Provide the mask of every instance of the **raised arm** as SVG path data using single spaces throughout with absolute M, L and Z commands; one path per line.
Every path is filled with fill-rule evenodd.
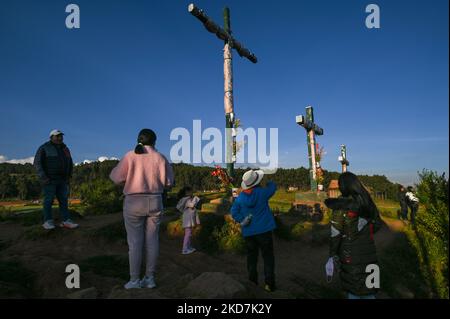
M 270 198 L 275 194 L 277 188 L 275 183 L 273 181 L 269 181 L 264 189 L 264 194 L 268 200 Z

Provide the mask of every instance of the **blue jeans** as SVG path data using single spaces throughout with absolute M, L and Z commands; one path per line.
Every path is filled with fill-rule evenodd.
M 375 296 L 376 295 L 369 295 L 359 296 L 349 293 L 348 294 L 348 299 L 376 299 Z
M 43 187 L 44 195 L 43 209 L 44 213 L 44 222 L 49 220 L 53 220 L 52 211 L 52 205 L 55 195 L 59 203 L 59 210 L 64 222 L 70 218 L 68 207 L 69 186 L 66 181 L 52 181 Z

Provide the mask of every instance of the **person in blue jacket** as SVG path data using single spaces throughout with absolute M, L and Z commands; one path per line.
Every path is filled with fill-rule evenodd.
M 272 233 L 276 226 L 274 218 L 269 206 L 268 200 L 274 195 L 277 186 L 272 182 L 268 182 L 266 188 L 259 185 L 264 175 L 263 170 L 250 170 L 244 173 L 241 186 L 242 191 L 232 205 L 231 212 L 233 219 L 237 222 L 241 224 L 242 234 L 245 240 L 247 248 L 247 268 L 250 282 L 251 281 L 258 285 L 257 263 L 260 250 L 264 261 L 265 289 L 270 292 L 275 291 L 275 274 L 274 269 L 275 265 L 273 247 L 273 237 Z

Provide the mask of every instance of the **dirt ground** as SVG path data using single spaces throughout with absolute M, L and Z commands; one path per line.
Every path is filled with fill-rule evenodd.
M 343 298 L 344 294 L 340 291 L 338 278 L 334 278 L 330 284 L 326 282 L 324 267 L 328 257 L 328 246 L 326 242 L 312 244 L 309 240 L 287 241 L 275 237 L 274 244 L 276 266 L 277 292 L 266 293 L 261 287 L 246 281 L 246 259 L 244 254 L 224 253 L 213 255 L 198 251 L 190 255 L 181 255 L 181 239 L 170 239 L 164 231 L 160 233 L 160 255 L 156 280 L 159 287 L 152 290 L 148 289 L 139 296 L 145 298 L 176 298 L 185 297 L 180 292 L 192 279 L 205 272 L 225 272 L 247 287 L 248 297 L 263 298 Z M 90 257 L 109 255 L 122 256 L 122 261 L 127 259 L 127 247 L 125 238 L 113 241 L 91 235 L 106 225 L 120 225 L 122 218 L 121 213 L 108 215 L 96 216 L 88 216 L 78 220 L 81 227 L 75 230 L 57 229 L 47 234 L 42 231 L 40 225 L 24 226 L 16 222 L 0 222 L 0 262 L 16 261 L 25 269 L 35 274 L 35 282 L 32 288 L 25 290 L 11 288 L 11 284 L 0 283 L 0 296 L 4 296 L 9 287 L 14 291 L 5 297 L 62 298 L 73 292 L 65 286 L 66 273 L 64 268 L 69 264 L 81 264 Z M 120 277 L 100 275 L 92 271 L 81 271 L 81 288 L 96 287 L 99 298 L 108 298 L 112 291 L 120 290 L 126 280 L 127 265 L 124 265 Z M 397 232 L 405 226 L 400 221 L 388 220 L 386 224 L 376 235 L 377 250 L 381 251 L 393 241 Z M 377 297 L 381 298 L 389 298 L 382 290 Z M 263 273 L 262 266 L 259 272 L 261 277 Z

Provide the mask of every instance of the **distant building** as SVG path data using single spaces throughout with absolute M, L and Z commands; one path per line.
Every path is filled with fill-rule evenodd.
M 341 194 L 339 190 L 338 180 L 331 180 L 329 185 L 328 188 L 328 197 L 331 198 L 336 198 L 340 196 Z

